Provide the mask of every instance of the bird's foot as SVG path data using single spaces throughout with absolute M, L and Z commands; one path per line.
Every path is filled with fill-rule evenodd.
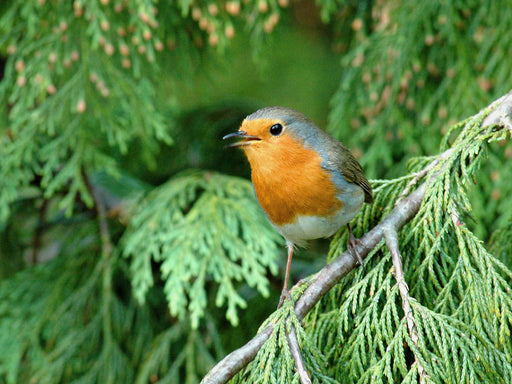
M 284 288 L 283 287 L 280 298 L 279 303 L 277 307 L 277 309 L 281 308 L 285 300 L 285 299 L 289 299 L 294 305 L 294 301 L 288 289 Z
M 349 233 L 349 237 L 347 245 L 347 249 L 351 252 L 353 256 L 358 262 L 363 269 L 363 270 L 366 274 L 366 270 L 364 266 L 364 261 L 361 256 L 359 252 L 358 253 L 357 245 L 362 245 L 361 241 L 355 237 L 351 231 Z

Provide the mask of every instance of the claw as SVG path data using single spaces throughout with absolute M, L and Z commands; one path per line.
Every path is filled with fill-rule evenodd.
M 279 309 L 283 304 L 285 300 L 285 299 L 289 299 L 294 305 L 295 303 L 288 289 L 283 289 L 281 293 L 280 299 L 279 302 L 277 309 Z
M 362 245 L 362 244 L 359 239 L 356 238 L 353 234 L 351 230 L 351 228 L 349 224 L 347 224 L 348 229 L 349 233 L 349 237 L 347 245 L 347 249 L 349 249 L 354 257 L 362 267 L 364 272 L 366 273 L 366 270 L 364 265 L 364 261 L 357 249 L 357 244 Z

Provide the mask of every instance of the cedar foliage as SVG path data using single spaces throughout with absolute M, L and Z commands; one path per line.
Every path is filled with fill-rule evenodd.
M 257 106 L 249 102 L 229 103 L 213 109 L 196 106 L 189 113 L 180 105 L 177 82 L 193 80 L 193 68 L 205 66 L 209 58 L 227 54 L 234 34 L 247 36 L 252 45 L 241 48 L 245 55 L 260 55 L 267 43 L 296 22 L 287 1 L 102 1 L 17 0 L 0 4 L 0 50 L 5 63 L 0 89 L 0 383 L 197 383 L 216 361 L 253 334 L 260 320 L 272 312 L 270 274 L 276 274 L 282 241 L 266 222 L 247 180 L 219 172 L 240 174 L 240 154 L 214 156 L 223 144 L 211 146 Z M 373 182 L 376 201 L 355 219 L 356 234 L 361 235 L 384 216 L 416 173 L 449 147 L 453 151 L 423 178 L 431 180 L 421 211 L 400 234 L 400 245 L 419 341 L 415 346 L 407 330 L 388 252 L 383 243 L 373 250 L 364 272 L 354 271 L 329 293 L 302 323 L 295 319 L 289 302 L 264 321 L 278 325 L 254 362 L 233 382 L 262 383 L 299 382 L 286 342 L 287 318 L 297 331 L 303 357 L 314 382 L 341 383 L 418 382 L 416 356 L 427 373 L 427 382 L 512 382 L 511 242 L 512 194 L 509 135 L 501 130 L 479 130 L 485 112 L 458 123 L 511 89 L 512 5 L 508 2 L 387 2 L 318 0 L 318 9 L 341 63 L 339 88 L 333 97 L 327 130 L 353 148 Z M 345 248 L 346 235 L 342 230 L 332 241 L 328 260 Z M 260 57 L 256 66 L 268 66 Z

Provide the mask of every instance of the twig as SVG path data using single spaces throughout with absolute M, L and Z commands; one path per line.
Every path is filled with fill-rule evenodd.
M 90 183 L 90 179 L 84 169 L 82 175 L 88 190 L 93 199 L 95 208 L 98 216 L 98 220 L 99 224 L 101 241 L 102 245 L 102 255 L 104 259 L 108 259 L 113 251 L 113 246 L 108 223 L 107 212 L 104 201 L 100 196 L 94 186 Z
M 311 380 L 306 370 L 305 369 L 300 350 L 296 333 L 295 328 L 292 323 L 290 330 L 287 335 L 287 339 L 290 349 L 290 351 L 294 360 L 298 375 L 302 384 L 311 384 Z
M 202 379 L 201 383 L 216 384 L 226 383 L 230 379 L 256 357 L 257 353 L 273 332 L 274 325 L 269 325 L 246 344 L 226 356 Z
M 512 91 L 490 104 L 488 108 L 496 108 L 482 121 L 482 127 L 494 125 L 502 126 L 512 132 Z M 409 194 L 412 187 L 432 169 L 439 164 L 440 161 L 449 157 L 451 153 L 450 149 L 439 156 L 426 167 L 420 171 L 414 174 L 414 176 L 404 189 L 403 191 L 395 203 L 396 205 Z
M 410 303 L 409 289 L 405 280 L 399 248 L 398 241 L 398 233 L 394 227 L 390 226 L 385 226 L 383 229 L 383 233 L 386 243 L 391 255 L 395 271 L 395 275 L 402 300 L 402 305 L 410 336 L 415 346 L 417 347 L 419 338 L 415 322 Z M 427 375 L 416 355 L 415 358 L 415 363 L 417 366 L 420 384 L 423 384 Z
M 509 91 L 508 93 L 492 103 L 488 108 L 493 108 L 497 106 L 494 110 L 490 112 L 488 116 L 483 120 L 482 125 L 483 127 L 491 125 L 495 125 L 502 126 L 512 132 L 512 91 Z
M 346 251 L 317 273 L 316 278 L 297 301 L 295 307 L 295 312 L 298 319 L 302 320 L 306 315 L 326 293 L 354 268 L 357 263 L 353 257 L 352 252 Z M 423 182 L 417 189 L 401 200 L 389 214 L 376 226 L 362 237 L 357 245 L 357 249 L 363 259 L 368 255 L 369 251 L 375 247 L 384 237 L 384 228 L 389 228 L 397 232 L 417 214 L 425 194 L 426 182 Z M 273 332 L 274 325 L 269 325 L 245 345 L 234 351 L 221 360 L 202 380 L 200 384 L 224 384 L 256 357 L 257 353 Z M 498 124 L 512 131 L 512 91 L 489 106 L 495 108 L 483 122 L 482 127 L 489 125 Z M 426 166 L 432 169 L 439 163 L 439 159 L 446 159 L 453 150 L 449 149 L 441 154 L 433 161 L 437 164 Z M 415 183 L 422 177 L 418 177 Z
M 113 270 L 111 257 L 114 249 L 108 223 L 107 212 L 104 201 L 101 198 L 97 191 L 91 183 L 87 173 L 83 169 L 82 174 L 89 192 L 92 196 L 97 213 L 99 225 L 101 242 L 101 261 L 103 265 L 102 298 L 102 309 L 103 319 L 102 319 L 104 343 L 105 348 L 111 348 L 113 343 L 112 318 L 112 278 Z
M 413 186 L 415 186 L 419 180 L 420 180 L 424 177 L 435 167 L 443 160 L 449 157 L 453 151 L 453 147 L 444 152 L 435 159 L 419 172 L 414 173 L 414 177 L 411 180 L 406 186 L 396 201 L 395 206 L 399 204 L 406 196 L 408 196 Z

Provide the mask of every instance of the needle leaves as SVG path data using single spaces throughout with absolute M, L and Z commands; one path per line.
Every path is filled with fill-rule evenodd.
M 171 315 L 182 319 L 189 315 L 193 327 L 197 327 L 204 313 L 213 282 L 219 284 L 214 299 L 217 306 L 227 305 L 226 316 L 233 325 L 238 323 L 237 308 L 245 308 L 246 302 L 237 289 L 237 285 L 242 282 L 257 289 L 264 297 L 268 295 L 267 267 L 273 274 L 277 272 L 276 260 L 280 238 L 269 225 L 255 199 L 251 184 L 246 180 L 204 171 L 189 171 L 178 176 L 151 192 L 141 203 L 134 215 L 124 236 L 124 254 L 131 259 L 131 267 L 134 292 L 137 299 L 143 303 L 149 288 L 155 284 L 152 264 L 157 263 Z

